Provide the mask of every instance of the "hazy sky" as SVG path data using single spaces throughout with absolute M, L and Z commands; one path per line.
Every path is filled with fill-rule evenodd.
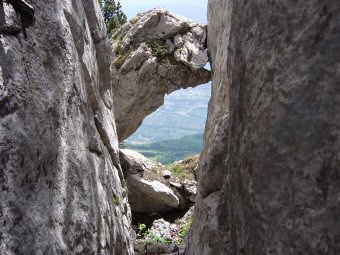
M 130 19 L 140 12 L 149 10 L 156 7 L 162 7 L 168 9 L 176 14 L 180 15 L 185 16 L 196 21 L 206 23 L 207 21 L 207 0 L 148 0 L 118 0 L 121 4 L 123 6 L 123 10 L 128 17 Z

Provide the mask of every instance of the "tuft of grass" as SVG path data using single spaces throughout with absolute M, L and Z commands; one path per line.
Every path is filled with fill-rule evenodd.
M 173 173 L 173 175 L 183 180 L 185 179 L 189 179 L 195 176 L 195 170 L 197 166 L 199 158 L 199 154 L 194 154 L 196 155 L 190 155 L 188 156 L 184 159 L 179 162 L 176 162 L 172 164 L 167 165 L 166 167 L 169 171 Z
M 120 55 L 121 53 L 121 46 L 127 34 L 127 31 L 125 31 L 121 33 L 114 34 L 113 38 L 112 36 L 113 41 L 117 41 L 118 39 L 118 42 L 116 44 L 115 51 L 116 55 Z
M 188 178 L 190 174 L 181 164 L 175 163 L 167 166 L 165 167 L 175 176 L 181 179 L 186 179 Z
M 120 205 L 120 201 L 119 197 L 114 197 L 114 202 L 116 206 L 119 206 Z
M 188 220 L 189 221 L 180 226 L 179 237 L 178 242 L 176 243 L 180 244 L 183 244 L 185 241 L 188 235 L 193 222 L 193 218 L 192 217 Z
M 141 16 L 139 16 L 138 14 L 130 20 L 131 25 L 133 26 L 140 20 Z
M 130 50 L 126 52 L 119 55 L 117 55 L 117 57 L 112 61 L 112 65 L 117 69 L 119 70 L 121 66 L 125 63 L 126 60 L 130 55 L 132 51 Z
M 172 243 L 172 240 L 167 238 L 162 237 L 153 233 L 149 233 L 149 235 L 145 237 L 147 238 L 143 240 L 144 243 L 149 245 L 152 244 L 161 244 L 168 245 Z

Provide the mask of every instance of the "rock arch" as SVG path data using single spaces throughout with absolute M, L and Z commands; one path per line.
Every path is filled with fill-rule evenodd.
M 115 57 L 112 63 L 113 80 L 113 103 L 118 135 L 120 142 L 130 136 L 141 124 L 144 118 L 163 104 L 165 95 L 182 88 L 194 87 L 210 81 L 210 71 L 203 68 L 208 61 L 207 46 L 207 32 L 206 25 L 196 23 L 183 17 L 175 15 L 164 9 L 157 8 L 137 16 L 113 34 L 113 48 Z

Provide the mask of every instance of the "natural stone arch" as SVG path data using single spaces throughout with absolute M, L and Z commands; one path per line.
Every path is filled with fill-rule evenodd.
M 134 18 L 120 29 L 113 36 L 113 47 L 115 56 L 112 65 L 114 79 L 113 84 L 113 102 L 119 140 L 122 141 L 136 131 L 145 117 L 157 109 L 163 104 L 165 95 L 182 88 L 194 87 L 198 85 L 207 83 L 210 79 L 210 71 L 203 68 L 208 60 L 207 47 L 207 36 L 206 25 L 196 23 L 183 17 L 175 15 L 164 9 L 153 9 Z

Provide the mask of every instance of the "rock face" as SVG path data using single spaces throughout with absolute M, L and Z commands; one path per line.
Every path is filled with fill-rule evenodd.
M 97 0 L 77 1 L 29 1 L 35 9 L 36 19 L 35 26 L 27 29 L 27 41 L 19 33 L 16 37 L 8 35 L 8 31 L 15 31 L 21 28 L 20 22 L 10 6 L 0 1 L 0 28 L 6 28 L 7 33 L 0 31 L 0 200 L 0 254 L 133 254 L 130 238 L 130 212 L 119 164 L 118 146 L 112 106 L 112 80 L 110 71 L 111 55 L 111 44 L 106 38 L 105 25 L 101 16 Z
M 134 132 L 140 125 L 143 119 L 162 105 L 164 100 L 164 95 L 179 89 L 191 87 L 206 83 L 210 80 L 210 72 L 203 68 L 208 60 L 206 45 L 206 26 L 189 20 L 183 17 L 175 15 L 164 9 L 155 9 L 134 18 L 113 35 L 113 42 L 115 58 L 113 62 L 113 73 L 115 77 L 113 99 L 118 136 L 120 141 L 124 140 Z
M 213 65 L 213 89 L 205 135 L 205 146 L 202 158 L 194 223 L 187 249 L 187 254 L 340 254 L 340 220 L 340 170 L 339 166 L 340 134 L 340 88 L 339 84 L 340 76 L 340 1 L 295 1 L 293 6 L 291 1 L 247 1 L 209 0 L 208 44 Z

